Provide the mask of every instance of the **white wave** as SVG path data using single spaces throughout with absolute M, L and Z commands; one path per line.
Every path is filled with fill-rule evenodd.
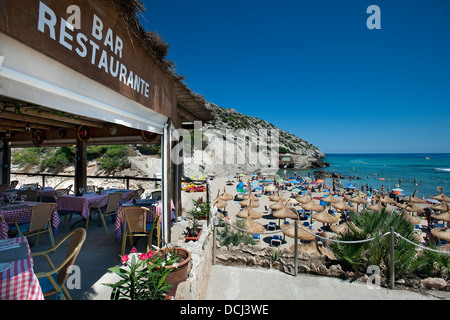
M 435 168 L 435 170 L 447 172 L 450 172 L 450 168 Z

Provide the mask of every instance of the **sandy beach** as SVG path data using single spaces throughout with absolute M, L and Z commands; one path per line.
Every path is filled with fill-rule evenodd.
M 276 202 L 269 199 L 270 194 L 265 194 L 261 191 L 255 191 L 254 194 L 258 200 L 258 205 L 254 210 L 262 214 L 262 218 L 253 220 L 264 226 L 265 231 L 260 234 L 261 238 L 257 240 L 257 244 L 268 247 L 271 246 L 271 240 L 273 235 L 280 235 L 282 238 L 280 249 L 289 249 L 294 243 L 294 238 L 284 235 L 280 228 L 285 220 L 292 225 L 295 220 L 290 218 L 284 219 L 275 218 L 272 214 L 272 210 L 268 207 Z M 238 194 L 236 188 L 239 179 L 235 178 L 232 184 L 227 183 L 229 177 L 215 177 L 211 180 L 212 192 L 212 199 L 214 200 L 218 194 L 222 195 L 225 191 L 234 197 Z M 301 217 L 298 224 L 312 233 L 330 238 L 337 236 L 332 230 L 324 228 L 324 223 L 310 218 Z M 236 227 L 236 220 L 246 220 L 238 216 L 239 211 L 245 208 L 240 205 L 240 201 L 229 200 L 226 207 L 224 209 L 227 213 L 228 217 L 227 222 Z M 287 200 L 296 198 L 291 196 L 298 194 L 290 191 L 296 186 L 288 186 L 286 191 L 282 188 L 273 192 L 282 196 Z M 419 229 L 415 230 L 422 241 L 425 234 L 421 229 L 427 226 L 427 221 L 422 217 L 418 217 L 420 220 Z M 314 202 L 319 205 L 322 197 L 329 193 L 321 191 L 311 193 Z M 288 205 L 296 210 L 302 210 L 301 204 L 294 201 Z M 241 176 L 241 181 L 245 184 L 254 177 L 251 175 Z M 276 223 L 277 226 L 275 230 L 267 230 L 268 223 Z M 388 203 L 386 209 L 390 211 L 398 208 Z M 416 204 L 423 209 L 431 204 Z M 336 217 L 340 217 L 340 213 L 336 213 Z M 363 209 L 361 204 L 358 211 Z M 310 227 L 303 225 L 309 223 Z M 274 247 L 279 245 L 274 242 Z M 325 207 L 328 210 L 330 206 Z

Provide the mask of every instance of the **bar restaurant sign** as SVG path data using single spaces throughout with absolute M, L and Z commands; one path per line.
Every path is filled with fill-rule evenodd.
M 103 0 L 0 0 L 0 31 L 6 34 L 94 80 L 122 94 L 167 116 L 171 116 L 174 94 L 173 88 L 171 83 L 144 49 L 113 7 Z

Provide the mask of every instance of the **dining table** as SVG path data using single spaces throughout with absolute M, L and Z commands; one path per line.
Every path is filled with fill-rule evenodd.
M 146 217 L 146 222 L 149 223 L 154 221 L 154 216 L 161 216 L 162 212 L 162 201 L 153 199 L 140 199 L 136 200 L 131 200 L 121 204 L 116 216 L 115 225 L 115 242 L 119 243 L 122 239 L 124 228 L 124 223 L 125 219 L 124 212 L 124 208 L 131 206 L 135 206 L 144 207 L 148 209 Z M 175 207 L 173 202 L 171 199 L 171 225 L 172 227 L 176 219 L 175 211 Z M 161 218 L 160 224 L 164 224 L 164 217 Z
M 27 201 L 14 201 L 16 202 L 0 205 L 0 214 L 3 218 L 0 227 L 0 239 L 4 239 L 8 238 L 8 234 L 9 226 L 8 222 L 10 223 L 18 218 L 17 222 L 19 225 L 25 223 L 29 223 L 31 216 L 31 211 L 32 207 L 36 205 L 41 204 L 41 202 Z M 58 210 L 55 210 L 51 216 L 51 221 L 53 234 L 56 235 L 60 221 Z
M 0 240 L 0 300 L 44 300 L 44 296 L 38 279 L 34 271 L 30 248 L 26 237 L 23 236 L 13 238 Z
M 55 191 L 53 187 L 43 187 L 39 188 L 31 188 L 31 190 L 37 190 L 41 192 L 42 194 L 42 199 L 38 198 L 37 200 L 39 200 L 42 202 L 54 202 L 54 198 L 53 196 Z M 19 188 L 21 189 L 9 189 L 5 191 L 2 195 L 3 196 L 3 200 L 5 201 L 9 200 L 7 195 L 13 194 L 17 194 L 22 190 L 28 190 L 24 188 Z M 20 200 L 17 195 L 16 200 Z

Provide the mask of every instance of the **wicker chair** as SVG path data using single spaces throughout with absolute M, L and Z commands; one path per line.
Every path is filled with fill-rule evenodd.
M 156 227 L 157 233 L 157 245 L 159 248 L 160 242 L 160 231 L 159 222 L 160 218 L 157 214 L 151 223 L 146 223 L 146 218 L 147 212 L 149 212 L 148 208 L 142 207 L 126 207 L 123 209 L 124 215 L 124 231 L 122 241 L 122 247 L 121 254 L 123 257 L 125 250 L 126 244 L 126 240 L 128 237 L 130 241 L 130 245 L 134 245 L 133 244 L 132 240 L 134 236 L 144 236 L 148 237 L 147 248 L 148 252 L 152 243 L 153 233 Z
M 13 231 L 17 231 L 19 235 L 23 235 L 27 237 L 36 236 L 35 242 L 35 246 L 37 246 L 39 242 L 39 235 L 48 231 L 52 247 L 56 246 L 55 245 L 52 229 L 51 220 L 51 216 L 57 208 L 57 203 L 43 203 L 34 206 L 31 208 L 30 223 L 18 224 L 17 220 L 25 213 L 25 211 L 17 217 L 14 221 L 14 226 L 9 227 Z
M 117 214 L 117 211 L 119 202 L 122 198 L 122 193 L 116 192 L 117 193 L 112 193 L 104 197 L 96 203 L 91 203 L 89 206 L 90 215 L 86 220 L 85 228 L 87 231 L 89 222 L 91 214 L 97 214 L 102 221 L 106 234 L 108 234 L 107 226 L 106 225 L 106 221 L 107 217 L 113 215 Z M 106 200 L 107 201 L 105 206 L 100 207 Z
M 43 197 L 43 193 L 41 191 L 37 190 L 34 190 L 29 189 L 25 190 L 20 190 L 18 193 L 19 200 L 23 195 L 26 195 L 26 200 L 29 201 L 39 202 L 42 201 Z
M 70 300 L 72 299 L 65 285 L 67 279 L 71 269 L 79 253 L 86 238 L 86 230 L 82 228 L 78 228 L 62 239 L 56 246 L 49 250 L 40 252 L 33 253 L 30 255 L 34 258 L 41 256 L 45 257 L 52 271 L 38 273 L 36 274 L 45 297 L 46 296 L 57 294 L 56 299 L 65 299 Z M 72 236 L 64 261 L 56 269 L 48 255 L 48 254 L 56 249 Z
M 4 193 L 10 186 L 9 184 L 0 184 L 0 195 Z

